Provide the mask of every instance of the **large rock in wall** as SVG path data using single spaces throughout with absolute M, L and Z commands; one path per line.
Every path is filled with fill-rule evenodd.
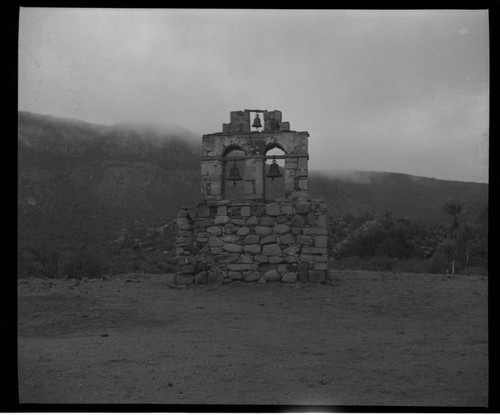
M 177 223 L 176 257 L 178 262 L 177 284 L 209 284 L 228 283 L 232 281 L 293 283 L 298 281 L 320 283 L 328 280 L 327 263 L 327 203 L 319 200 L 299 199 L 297 200 L 278 200 L 266 203 L 249 203 L 225 200 L 200 202 L 196 208 L 182 208 L 178 214 Z

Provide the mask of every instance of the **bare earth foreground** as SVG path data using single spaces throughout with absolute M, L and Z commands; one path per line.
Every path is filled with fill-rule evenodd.
M 130 274 L 82 282 L 63 280 L 23 279 L 18 284 L 18 346 L 20 403 L 137 403 L 192 404 L 455 406 L 486 407 L 488 402 L 487 277 L 334 271 L 334 285 L 237 284 L 220 286 L 192 286 L 181 289 L 170 288 L 171 275 Z

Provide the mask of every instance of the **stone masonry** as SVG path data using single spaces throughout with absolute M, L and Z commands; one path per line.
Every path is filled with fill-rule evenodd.
M 231 150 L 240 150 L 246 154 L 238 159 L 239 166 L 243 177 L 241 199 L 248 200 L 264 200 L 269 199 L 265 193 L 266 165 L 266 152 L 274 148 L 280 148 L 285 154 L 278 158 L 284 160 L 284 192 L 283 197 L 289 198 L 308 197 L 308 140 L 309 134 L 305 132 L 290 131 L 288 122 L 281 122 L 281 111 L 264 112 L 264 129 L 261 133 L 249 130 L 250 110 L 231 112 L 231 123 L 223 126 L 224 132 L 204 135 L 202 139 L 201 178 L 201 195 L 204 200 L 225 200 L 225 190 L 228 186 L 232 186 L 226 179 L 233 158 L 225 156 Z
M 176 257 L 178 262 L 177 283 L 182 285 L 195 284 L 218 284 L 236 281 L 265 283 L 270 282 L 294 283 L 299 282 L 322 283 L 328 281 L 327 262 L 327 207 L 325 201 L 308 199 L 307 132 L 290 131 L 289 123 L 281 122 L 281 111 L 246 110 L 231 112 L 231 123 L 223 125 L 223 132 L 203 136 L 201 168 L 202 175 L 201 190 L 201 201 L 195 208 L 181 208 L 177 220 Z M 284 160 L 284 167 L 279 170 L 284 174 L 271 183 L 267 175 L 269 168 L 267 150 L 278 147 L 283 153 L 279 158 Z M 228 183 L 229 167 L 236 165 L 236 159 L 227 157 L 228 150 L 238 150 L 238 171 L 242 174 L 237 183 Z M 250 131 L 250 112 L 264 113 L 263 132 Z M 269 185 L 282 186 L 284 197 L 272 198 L 265 193 Z M 240 191 L 238 198 L 225 198 L 227 189 L 233 191 L 238 184 Z

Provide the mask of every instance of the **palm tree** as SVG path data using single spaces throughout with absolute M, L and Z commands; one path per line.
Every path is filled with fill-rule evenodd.
M 445 250 L 451 260 L 452 274 L 455 274 L 455 260 L 463 261 L 465 269 L 467 269 L 469 258 L 467 247 L 467 243 L 469 236 L 469 230 L 468 226 L 462 223 L 459 219 L 460 214 L 464 213 L 464 202 L 459 200 L 455 201 L 449 202 L 443 205 L 443 210 L 454 218 L 451 224 L 447 226 L 447 240 L 445 244 L 446 248 Z

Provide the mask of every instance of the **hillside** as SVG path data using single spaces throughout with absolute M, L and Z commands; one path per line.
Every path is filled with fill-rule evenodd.
M 103 126 L 21 112 L 18 121 L 18 223 L 19 239 L 21 243 L 30 240 L 46 239 L 57 242 L 97 243 L 115 237 L 122 228 L 135 224 L 158 225 L 175 216 L 180 206 L 194 204 L 199 190 L 199 150 L 193 143 L 193 134 L 176 126 L 171 133 L 165 128 L 161 131 L 143 126 L 135 127 L 125 125 Z
M 380 214 L 390 211 L 397 217 L 403 217 L 429 224 L 440 224 L 449 220 L 449 216 L 442 209 L 443 204 L 450 201 L 460 199 L 466 202 L 467 210 L 463 215 L 464 220 L 475 221 L 478 211 L 487 203 L 488 195 L 488 185 L 478 183 L 440 180 L 397 173 L 354 171 L 330 176 L 326 174 L 316 172 L 310 173 L 310 196 L 326 199 L 329 203 L 329 211 L 332 216 L 352 214 L 361 214 L 365 212 Z
M 122 230 L 134 227 L 158 227 L 175 217 L 180 207 L 193 205 L 199 200 L 199 172 L 200 137 L 182 127 L 169 125 L 125 124 L 106 126 L 19 111 L 18 122 L 18 229 L 20 246 L 38 240 L 47 240 L 60 245 L 105 245 L 111 240 L 115 240 Z M 484 184 L 445 181 L 392 173 L 358 172 L 334 176 L 312 172 L 310 178 L 310 196 L 328 200 L 330 215 L 360 214 L 366 212 L 381 213 L 392 211 L 395 216 L 401 216 L 428 223 L 441 223 L 449 219 L 440 209 L 446 200 L 464 199 L 469 209 L 466 219 L 473 219 L 479 206 L 488 199 L 488 186 Z

